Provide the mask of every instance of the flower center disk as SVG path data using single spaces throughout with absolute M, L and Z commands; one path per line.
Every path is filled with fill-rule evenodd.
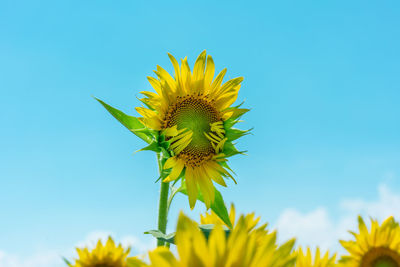
M 203 161 L 211 158 L 214 154 L 214 150 L 210 142 L 204 134 L 210 132 L 211 128 L 210 124 L 219 121 L 220 117 L 218 111 L 214 108 L 212 100 L 207 99 L 207 96 L 202 95 L 196 96 L 192 95 L 188 95 L 184 97 L 178 97 L 176 103 L 169 108 L 163 123 L 163 128 L 169 128 L 176 125 L 178 129 L 187 129 L 192 131 L 192 140 L 186 148 L 179 153 L 179 157 L 185 160 L 185 162 L 194 167 L 200 165 Z
M 361 267 L 400 267 L 400 256 L 397 252 L 385 247 L 376 247 L 374 248 L 373 248 L 365 254 L 361 263 Z

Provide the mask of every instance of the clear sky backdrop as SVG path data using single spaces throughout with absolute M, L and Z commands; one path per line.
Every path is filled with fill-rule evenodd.
M 228 67 L 227 78 L 245 77 L 238 101 L 246 100 L 245 106 L 252 109 L 244 118 L 243 129 L 254 127 L 253 134 L 240 139 L 238 147 L 248 151 L 248 156 L 237 156 L 230 161 L 237 175 L 238 186 L 232 183 L 222 191 L 227 202 L 233 201 L 240 212 L 254 211 L 273 225 L 286 208 L 306 213 L 321 207 L 326 208 L 333 220 L 340 215 L 339 201 L 349 198 L 372 200 L 378 198 L 377 187 L 383 183 L 394 192 L 400 192 L 400 3 L 396 1 L 252 1 L 101 1 L 21 1 L 1 0 L 0 8 L 0 250 L 17 255 L 28 255 L 40 249 L 71 247 L 93 231 L 111 231 L 118 237 L 133 235 L 146 242 L 151 239 L 142 235 L 144 231 L 155 228 L 159 185 L 154 183 L 157 176 L 155 155 L 150 152 L 133 153 L 145 144 L 124 128 L 91 97 L 95 96 L 132 115 L 137 114 L 133 108 L 141 103 L 136 99 L 140 91 L 152 89 L 145 77 L 151 75 L 157 64 L 172 70 L 167 51 L 179 58 L 188 56 L 191 66 L 199 53 L 205 49 L 214 59 L 218 70 Z M 174 205 L 170 217 L 170 229 L 174 226 L 179 209 L 188 210 L 187 199 L 181 196 Z M 205 208 L 200 203 L 190 215 L 194 218 Z

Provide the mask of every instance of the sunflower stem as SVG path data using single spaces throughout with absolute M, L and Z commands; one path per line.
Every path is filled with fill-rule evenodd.
M 169 184 L 168 182 L 166 183 L 162 181 L 162 178 L 160 182 L 161 183 L 160 196 L 159 202 L 158 223 L 158 230 L 165 234 L 166 232 L 167 223 L 168 211 L 168 204 L 169 188 Z M 159 169 L 160 176 L 162 175 L 163 161 L 164 161 L 162 157 L 158 152 L 157 154 L 157 158 Z M 164 246 L 165 242 L 161 240 L 157 240 L 157 246 Z

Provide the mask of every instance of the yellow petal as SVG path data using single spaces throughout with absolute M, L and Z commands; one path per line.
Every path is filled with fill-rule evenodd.
M 184 163 L 183 161 L 178 159 L 176 162 L 176 163 L 168 177 L 165 180 L 164 178 L 164 182 L 169 182 L 173 181 L 177 179 L 181 173 L 184 167 Z
M 165 134 L 165 136 L 169 137 L 173 137 L 178 135 L 179 131 L 178 133 L 177 125 L 175 125 L 175 126 L 167 128 L 163 130 L 163 134 Z
M 198 192 L 195 178 L 193 175 L 193 168 L 189 166 L 186 168 L 185 175 L 185 180 L 188 196 L 189 200 L 190 208 L 193 209 L 197 200 L 197 198 Z
M 213 60 L 211 56 L 208 56 L 207 59 L 207 63 L 205 72 L 204 83 L 205 87 L 208 88 L 210 87 L 212 80 L 214 76 L 215 70 L 215 66 Z M 208 93 L 208 91 L 204 92 L 207 93 Z
M 153 77 L 148 76 L 147 78 L 153 88 L 157 93 L 157 94 L 161 96 L 163 95 L 162 92 L 161 85 L 160 81 Z
M 201 80 L 204 78 L 204 72 L 206 56 L 206 51 L 204 50 L 198 57 L 195 63 L 193 71 L 193 79 L 194 81 Z
M 177 164 L 177 160 L 176 157 L 170 157 L 170 159 L 169 157 L 165 163 L 164 162 L 164 167 L 162 168 L 166 169 L 169 169 L 173 167 Z
M 214 98 L 216 94 L 217 90 L 220 86 L 227 71 L 227 69 L 226 68 L 221 71 L 212 83 L 210 89 L 210 94 L 211 98 Z

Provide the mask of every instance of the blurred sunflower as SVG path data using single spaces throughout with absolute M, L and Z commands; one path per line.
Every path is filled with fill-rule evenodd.
M 347 256 L 342 256 L 339 262 L 345 267 L 400 267 L 400 229 L 399 224 L 395 221 L 393 217 L 390 217 L 383 222 L 380 227 L 376 220 L 371 219 L 371 230 L 369 231 L 363 219 L 359 216 L 358 220 L 359 228 L 359 233 L 349 232 L 355 237 L 355 241 L 352 240 L 348 241 L 340 241 L 341 245 L 351 254 Z
M 324 256 L 321 257 L 321 255 L 319 247 L 318 246 L 316 250 L 314 259 L 312 258 L 312 254 L 310 248 L 307 248 L 306 254 L 305 252 L 303 252 L 301 246 L 296 253 L 295 251 L 295 253 L 297 257 L 295 266 L 298 267 L 332 267 L 336 266 L 335 259 L 336 259 L 336 255 L 329 257 L 329 252 L 327 251 Z
M 233 178 L 229 170 L 231 170 L 227 164 L 227 157 L 240 153 L 234 146 L 233 141 L 249 132 L 233 128 L 241 116 L 249 110 L 238 107 L 230 107 L 236 101 L 243 77 L 235 78 L 223 83 L 223 79 L 226 73 L 226 69 L 222 70 L 214 79 L 215 67 L 214 62 L 211 56 L 207 56 L 205 51 L 198 56 L 192 73 L 186 58 L 179 65 L 177 60 L 169 54 L 175 73 L 173 77 L 165 70 L 158 65 L 156 72 L 157 78 L 147 77 L 155 92 L 140 92 L 145 96 L 141 101 L 146 105 L 135 109 L 144 117 L 138 118 L 148 128 L 159 132 L 163 143 L 169 144 L 165 148 L 170 156 L 163 166 L 164 169 L 170 169 L 169 175 L 163 181 L 168 182 L 184 177 L 191 209 L 195 206 L 198 195 L 198 187 L 202 193 L 205 204 L 209 208 L 214 199 L 214 188 L 212 180 L 222 186 L 226 186 L 224 178 Z
M 295 259 L 295 255 L 291 252 L 295 241 L 291 240 L 279 247 L 276 243 L 276 232 L 265 234 L 262 238 L 253 231 L 249 232 L 243 216 L 239 218 L 235 226 L 228 236 L 223 229 L 221 224 L 217 224 L 207 240 L 205 236 L 199 229 L 198 224 L 181 214 L 178 221 L 176 236 L 176 244 L 179 257 L 176 257 L 170 250 L 165 247 L 160 247 L 149 253 L 150 265 L 145 264 L 136 258 L 128 259 L 130 266 L 175 267 L 190 267 L 194 266 L 213 267 L 223 266 L 228 267 L 240 266 L 247 267 L 287 267 L 294 266 Z
M 212 210 L 209 212 L 205 212 L 204 214 L 200 214 L 200 224 L 211 224 L 215 225 L 220 224 L 226 226 L 226 227 L 231 228 L 230 226 L 223 222 L 219 216 L 214 212 Z M 260 220 L 260 217 L 255 217 L 255 213 L 252 213 L 244 215 L 244 220 L 248 230 L 249 231 L 253 230 L 256 227 Z M 229 219 L 233 228 L 236 222 L 236 212 L 234 204 L 231 204 L 229 215 Z M 261 228 L 265 229 L 267 225 L 268 224 L 265 224 L 257 228 L 259 231 Z
M 69 264 L 69 266 L 74 267 L 127 267 L 127 257 L 130 251 L 130 248 L 124 250 L 121 245 L 116 246 L 114 242 L 111 237 L 110 237 L 104 246 L 99 239 L 96 247 L 91 251 L 87 248 L 82 249 L 78 248 L 76 249 L 79 257 L 75 262 L 75 264 Z

